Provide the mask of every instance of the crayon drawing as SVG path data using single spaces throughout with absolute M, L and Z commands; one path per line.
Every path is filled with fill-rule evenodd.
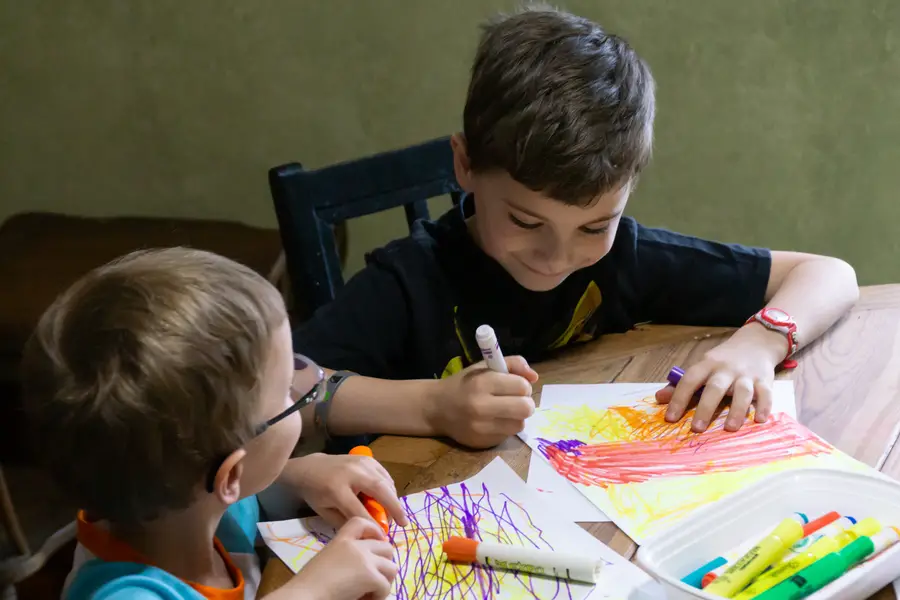
M 533 492 L 498 458 L 475 477 L 465 482 L 431 490 L 402 498 L 411 524 L 404 529 L 392 524 L 389 536 L 395 548 L 395 558 L 399 571 L 391 597 L 403 600 L 440 598 L 467 599 L 560 599 L 601 598 L 620 599 L 633 598 L 636 590 L 642 589 L 652 597 L 657 589 L 648 576 L 571 522 L 561 521 L 533 497 Z M 589 552 L 604 561 L 604 573 L 598 587 L 510 571 L 496 570 L 486 566 L 449 563 L 441 551 L 441 543 L 451 535 L 550 550 L 558 548 L 568 551 Z M 317 518 L 259 524 L 259 528 L 264 540 L 295 573 L 324 548 L 336 531 Z
M 755 423 L 751 414 L 739 432 L 725 432 L 724 427 L 727 409 L 701 434 L 690 432 L 691 411 L 678 423 L 667 423 L 664 418 L 666 406 L 658 405 L 652 395 L 623 400 L 617 405 L 583 398 L 578 402 L 547 400 L 548 385 L 539 411 L 528 421 L 522 438 L 562 476 L 570 482 L 639 544 L 649 536 L 669 527 L 698 507 L 736 491 L 762 477 L 782 470 L 809 467 L 863 470 L 868 467 L 841 453 L 784 413 L 776 412 L 764 423 Z

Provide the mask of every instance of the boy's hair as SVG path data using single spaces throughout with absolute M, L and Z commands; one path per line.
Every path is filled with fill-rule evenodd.
M 473 66 L 464 115 L 464 132 L 471 168 L 478 173 L 500 169 L 525 186 L 569 205 L 588 206 L 598 195 L 614 190 L 636 177 L 650 159 L 655 108 L 655 85 L 648 66 L 622 38 L 609 34 L 591 21 L 549 8 L 532 7 L 512 15 L 503 15 L 483 26 L 483 32 Z
M 181 248 L 135 252 L 92 271 L 63 293 L 42 316 L 26 347 L 23 363 L 24 398 L 41 457 L 64 493 L 90 516 L 133 525 L 191 505 L 198 487 L 217 460 L 239 448 L 253 435 L 258 408 L 259 385 L 270 350 L 270 341 L 286 317 L 283 301 L 275 288 L 251 269 L 212 253 Z

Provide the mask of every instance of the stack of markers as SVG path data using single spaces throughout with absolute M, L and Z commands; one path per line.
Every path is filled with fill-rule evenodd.
M 709 562 L 681 580 L 686 583 L 712 594 L 737 600 L 795 600 L 807 597 L 836 579 L 860 563 L 873 557 L 900 540 L 900 530 L 894 527 L 884 527 L 873 517 L 857 522 L 854 518 L 831 512 L 810 522 L 803 513 L 796 513 L 783 521 L 761 538 L 752 540 Z

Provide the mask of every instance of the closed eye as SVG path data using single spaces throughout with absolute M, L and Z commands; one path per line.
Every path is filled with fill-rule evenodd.
M 591 235 L 600 235 L 606 233 L 609 229 L 609 225 L 599 228 L 594 228 L 582 227 L 581 230 L 584 233 Z
M 511 213 L 508 214 L 508 215 L 511 222 L 517 226 L 523 229 L 529 230 L 533 230 L 538 228 L 543 224 L 539 222 L 537 223 L 529 223 L 521 220 Z

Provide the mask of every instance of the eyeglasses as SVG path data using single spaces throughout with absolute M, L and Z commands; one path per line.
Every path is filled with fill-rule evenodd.
M 294 381 L 301 380 L 299 384 L 300 390 L 307 389 L 305 393 L 298 392 L 294 385 L 290 386 L 290 396 L 293 401 L 292 405 L 274 417 L 257 427 L 254 437 L 261 435 L 271 427 L 295 412 L 312 403 L 318 401 L 323 394 L 325 375 L 324 370 L 308 358 L 299 354 L 294 354 Z
M 309 390 L 304 393 L 299 391 L 292 384 L 290 388 L 290 396 L 293 402 L 289 407 L 274 417 L 261 424 L 256 428 L 252 439 L 265 433 L 268 429 L 306 406 L 318 401 L 324 396 L 325 371 L 310 359 L 300 354 L 294 354 L 294 381 L 301 390 Z M 208 475 L 207 482 L 207 492 L 213 493 L 215 476 L 227 456 L 225 456 L 215 462 Z

